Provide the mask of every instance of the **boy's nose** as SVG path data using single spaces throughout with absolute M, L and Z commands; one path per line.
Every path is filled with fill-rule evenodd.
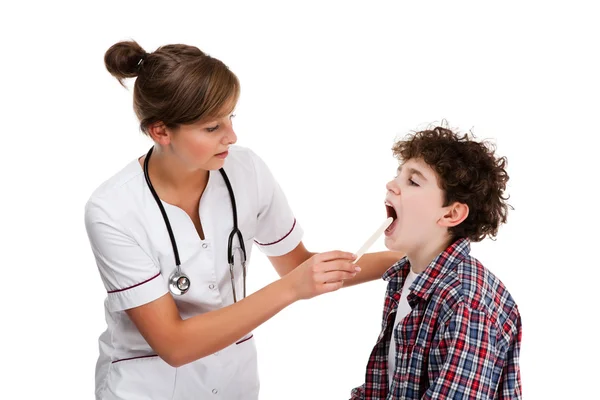
M 386 189 L 391 192 L 397 195 L 400 194 L 400 189 L 395 180 L 390 180 L 386 185 Z

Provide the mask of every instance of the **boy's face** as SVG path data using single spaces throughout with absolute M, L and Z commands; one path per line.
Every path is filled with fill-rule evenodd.
M 421 158 L 407 160 L 399 167 L 397 177 L 387 184 L 386 207 L 389 216 L 393 217 L 394 221 L 385 232 L 385 246 L 392 251 L 400 251 L 408 254 L 413 253 L 433 241 L 444 240 L 447 234 L 447 227 L 441 221 L 448 212 L 448 207 L 443 207 L 444 195 L 437 182 L 437 174 Z

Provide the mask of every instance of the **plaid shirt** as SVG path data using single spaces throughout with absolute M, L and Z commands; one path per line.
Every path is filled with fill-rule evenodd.
M 411 286 L 407 300 L 413 310 L 393 330 L 393 326 L 403 284 L 411 268 L 406 257 L 395 264 L 383 275 L 383 279 L 389 281 L 385 301 L 381 333 L 367 363 L 365 384 L 352 390 L 350 399 L 521 399 L 521 388 L 519 364 L 519 354 L 521 338 L 521 319 L 517 306 L 502 282 L 470 255 L 470 242 L 466 239 L 459 239 L 433 260 L 426 270 L 417 277 Z M 396 367 L 392 384 L 388 388 L 388 353 L 392 331 L 396 340 Z

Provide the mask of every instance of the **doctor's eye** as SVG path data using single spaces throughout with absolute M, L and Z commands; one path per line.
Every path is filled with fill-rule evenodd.
M 236 114 L 231 114 L 230 116 L 230 120 L 231 119 L 235 118 Z
M 212 132 L 216 131 L 219 127 L 219 125 L 215 125 L 217 126 L 211 127 L 206 128 L 206 129 L 208 132 Z

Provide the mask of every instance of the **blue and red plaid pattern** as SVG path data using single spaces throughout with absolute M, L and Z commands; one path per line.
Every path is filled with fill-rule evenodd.
M 470 242 L 466 239 L 458 239 L 433 260 L 426 270 L 417 277 L 410 288 L 410 293 L 407 298 L 412 310 L 393 330 L 393 326 L 403 284 L 410 270 L 410 265 L 406 257 L 395 264 L 383 275 L 383 279 L 388 281 L 381 332 L 369 358 L 364 384 L 352 390 L 350 399 L 521 399 L 521 385 L 519 363 L 521 336 L 521 320 L 517 305 L 501 281 L 470 255 Z M 388 353 L 392 333 L 396 339 L 396 367 L 392 384 L 388 388 Z

